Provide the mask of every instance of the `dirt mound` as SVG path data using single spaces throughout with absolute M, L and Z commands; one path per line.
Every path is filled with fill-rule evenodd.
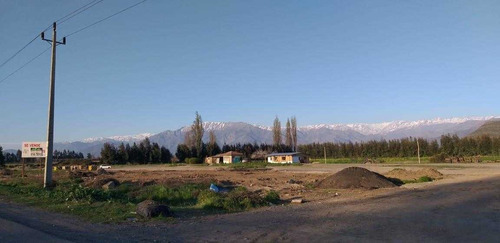
M 433 179 L 438 179 L 443 177 L 443 174 L 436 170 L 432 168 L 427 168 L 414 171 L 410 170 L 402 169 L 398 168 L 390 171 L 384 174 L 386 176 L 392 178 L 396 178 L 402 180 L 416 180 L 420 178 L 425 176 L 429 177 Z
M 349 167 L 338 172 L 328 177 L 317 183 L 316 187 L 320 188 L 329 189 L 353 189 L 357 188 L 370 189 L 384 188 L 391 187 L 395 187 L 396 185 L 384 176 L 366 169 L 358 167 Z

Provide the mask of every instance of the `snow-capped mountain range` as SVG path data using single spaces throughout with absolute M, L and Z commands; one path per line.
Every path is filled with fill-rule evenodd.
M 445 119 L 439 118 L 430 120 L 408 121 L 396 121 L 370 124 L 366 123 L 350 124 L 326 124 L 299 126 L 298 131 L 298 138 L 299 144 L 304 144 L 316 142 L 358 142 L 371 140 L 390 139 L 395 139 L 407 137 L 421 137 L 429 139 L 435 139 L 444 134 L 456 134 L 459 136 L 465 136 L 473 132 L 488 120 L 496 118 L 500 118 L 500 116 L 452 118 Z M 152 141 L 166 147 L 174 152 L 178 144 L 183 142 L 186 133 L 191 129 L 189 125 L 176 130 L 169 130 L 155 134 L 148 133 L 144 133 L 136 135 L 89 138 L 76 142 L 55 143 L 55 148 L 59 150 L 66 149 L 98 155 L 103 143 L 107 142 L 117 145 L 121 143 L 131 143 L 138 142 L 147 137 Z M 254 125 L 242 122 L 204 122 L 205 133 L 204 140 L 208 141 L 208 131 L 214 131 L 218 144 L 253 143 L 272 143 L 272 128 L 268 126 Z M 284 129 L 284 123 L 281 128 Z
M 140 133 L 142 134 L 133 135 L 115 136 L 107 137 L 103 137 L 87 138 L 82 140 L 82 142 L 87 143 L 91 143 L 95 142 L 112 140 L 119 141 L 127 142 L 136 141 L 140 141 L 144 139 L 153 135 L 155 135 L 151 133 Z

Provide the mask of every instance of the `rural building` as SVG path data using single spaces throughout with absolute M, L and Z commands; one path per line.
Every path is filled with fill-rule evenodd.
M 224 153 L 208 157 L 205 158 L 205 162 L 209 164 L 221 164 L 238 163 L 242 162 L 242 158 L 243 154 L 238 152 L 233 151 L 229 151 L 229 152 Z
M 308 157 L 298 152 L 289 152 L 287 153 L 272 153 L 267 155 L 266 157 L 266 161 L 270 163 L 307 163 L 309 162 Z

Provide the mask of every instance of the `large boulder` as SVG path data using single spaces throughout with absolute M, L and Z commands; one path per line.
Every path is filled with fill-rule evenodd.
M 137 209 L 136 210 L 137 214 L 138 214 L 146 218 L 156 217 L 162 215 L 160 216 L 168 217 L 173 216 L 168 206 L 160 204 L 152 200 L 145 200 L 137 205 Z
M 95 189 L 105 189 L 104 186 L 106 185 L 107 189 L 110 189 L 116 187 L 120 185 L 119 181 L 113 178 L 101 178 L 99 179 L 98 179 L 89 183 L 88 186 L 89 186 Z M 113 183 L 110 183 L 111 182 Z
M 102 186 L 102 189 L 107 190 L 115 188 L 119 185 L 118 183 L 112 180 L 108 182 Z

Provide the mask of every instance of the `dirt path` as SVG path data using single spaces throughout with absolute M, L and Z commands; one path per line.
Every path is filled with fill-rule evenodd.
M 44 212 L 38 209 L 28 208 L 0 200 L 0 227 L 6 220 L 58 239 L 80 242 L 137 241 L 204 242 L 259 242 L 276 241 L 293 242 L 370 241 L 420 242 L 424 241 L 443 242 L 497 242 L 500 235 L 500 179 L 498 165 L 494 169 L 474 166 L 460 169 L 439 169 L 445 173 L 453 176 L 437 182 L 410 185 L 400 188 L 358 192 L 300 205 L 274 206 L 243 213 L 220 215 L 178 220 L 174 222 L 131 223 L 114 225 L 90 224 L 68 216 Z M 7 239 L 26 240 L 29 234 L 9 234 Z M 5 237 L 4 231 L 0 231 L 0 236 Z M 386 170 L 379 165 L 379 170 Z

